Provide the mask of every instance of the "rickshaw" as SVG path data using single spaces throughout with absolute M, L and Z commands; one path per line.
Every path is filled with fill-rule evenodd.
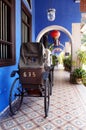
M 21 46 L 20 53 L 19 63 L 18 66 L 18 70 L 13 70 L 11 74 L 11 77 L 14 77 L 15 75 L 15 78 L 13 82 L 10 90 L 9 103 L 10 111 L 12 114 L 13 115 L 17 113 L 21 106 L 23 99 L 23 97 L 27 96 L 38 97 L 43 97 L 44 99 L 44 107 L 45 117 L 49 116 L 48 115 L 50 99 L 50 95 L 52 94 L 52 78 L 51 67 L 47 66 L 46 64 L 46 60 L 47 58 L 45 53 L 45 49 L 42 43 L 35 42 L 31 42 L 27 43 L 23 43 Z

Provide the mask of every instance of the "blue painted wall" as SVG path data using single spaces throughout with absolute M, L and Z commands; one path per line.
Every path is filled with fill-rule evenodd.
M 47 19 L 47 9 L 52 8 L 50 4 L 49 5 L 49 0 L 45 1 L 47 0 L 36 0 L 36 3 L 35 0 L 32 0 L 32 10 L 33 8 L 32 15 L 32 41 L 35 41 L 36 37 L 41 30 L 47 26 L 52 25 L 58 25 L 62 26 L 66 28 L 71 32 L 71 28 L 72 22 L 80 22 L 80 15 L 79 8 L 79 4 L 76 4 L 72 1 L 74 0 L 53 0 L 54 2 L 52 4 L 55 9 L 56 7 L 56 17 L 55 21 L 51 22 L 50 23 Z M 8 106 L 9 102 L 9 94 L 11 85 L 14 79 L 15 78 L 10 78 L 10 74 L 12 71 L 13 70 L 17 69 L 20 54 L 21 36 L 21 0 L 15 0 L 15 18 L 16 16 L 15 20 L 16 26 L 15 24 L 16 33 L 15 37 L 16 41 L 16 65 L 12 66 L 4 67 L 0 67 L 0 113 Z M 30 9 L 29 8 L 26 1 L 25 3 L 25 0 L 23 0 L 28 9 Z
M 15 0 L 15 31 L 16 29 L 15 35 L 16 43 L 15 41 L 16 45 L 16 65 L 5 67 L 0 67 L 0 114 L 2 113 L 4 109 L 8 107 L 9 103 L 9 94 L 12 82 L 13 82 L 14 78 L 11 78 L 10 76 L 10 72 L 11 74 L 12 70 L 16 70 L 18 66 L 20 53 L 21 37 L 21 0 Z M 32 31 L 33 35 L 32 33 L 33 38 L 32 36 L 32 41 L 35 41 L 35 20 L 34 22 L 35 16 L 35 10 L 33 7 L 33 18 L 32 22 L 33 26 Z M 28 9 L 29 9 L 29 5 L 28 7 L 27 2 L 24 1 L 26 0 L 23 0 L 23 1 Z M 34 6 L 34 3 L 36 2 L 32 2 L 32 6 Z
M 52 3 L 51 2 L 50 4 L 50 0 L 36 0 L 35 6 L 36 4 L 35 12 L 36 10 L 35 19 L 35 31 L 36 29 L 35 35 L 37 38 L 38 33 L 44 28 L 51 25 L 57 25 L 62 26 L 69 30 L 71 34 L 72 28 L 72 23 L 76 23 L 81 21 L 81 16 L 79 6 L 81 5 L 78 3 L 74 3 L 74 0 L 53 0 L 51 1 Z M 50 8 L 55 8 L 56 10 L 56 17 L 55 21 L 50 22 L 49 20 L 48 22 L 47 15 L 47 10 Z M 63 43 L 66 39 L 67 41 L 67 37 L 66 35 L 62 33 L 62 37 L 61 39 Z
M 32 0 L 32 41 L 35 42 L 35 0 Z
M 9 93 L 11 85 L 12 84 L 13 78 L 10 78 L 10 74 L 12 71 L 13 70 L 17 69 L 19 57 L 20 53 L 19 55 L 20 50 L 21 40 L 21 0 L 15 0 L 15 28 L 16 32 L 15 36 L 16 42 L 16 65 L 12 66 L 4 67 L 0 67 L 0 112 L 1 112 L 8 106 L 9 102 Z

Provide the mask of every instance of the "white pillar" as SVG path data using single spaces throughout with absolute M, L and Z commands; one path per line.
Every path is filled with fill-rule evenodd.
M 75 53 L 79 50 L 77 49 L 80 49 L 81 41 L 80 26 L 80 23 L 73 23 L 72 26 L 72 35 L 73 39 L 72 50 L 72 62 L 74 63 L 75 62 L 75 63 L 78 68 L 79 64 L 77 58 L 77 54 Z M 74 68 L 74 64 L 73 64 L 72 68 L 73 66 L 72 70 Z
M 69 42 L 65 42 L 65 53 L 67 53 L 71 54 L 71 43 Z

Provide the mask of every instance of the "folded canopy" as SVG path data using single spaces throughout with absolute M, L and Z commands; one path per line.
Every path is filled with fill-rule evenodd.
M 29 43 L 24 43 L 21 45 L 20 54 L 19 66 L 20 68 L 23 67 L 36 67 L 44 65 L 43 64 L 43 57 L 44 49 L 42 43 L 34 42 L 27 42 Z

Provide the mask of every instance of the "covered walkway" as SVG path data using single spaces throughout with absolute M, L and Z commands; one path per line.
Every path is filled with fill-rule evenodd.
M 69 73 L 64 71 L 65 70 L 59 70 L 55 68 L 54 79 L 53 93 L 51 97 L 50 104 L 49 116 L 45 119 L 44 116 L 44 105 L 43 98 L 35 98 L 31 97 L 25 98 L 24 99 L 22 106 L 18 114 L 12 117 L 7 114 L 7 117 L 2 117 L 4 118 L 0 120 L 0 130 L 86 130 L 86 95 L 86 88 L 82 85 L 69 84 L 70 75 Z

